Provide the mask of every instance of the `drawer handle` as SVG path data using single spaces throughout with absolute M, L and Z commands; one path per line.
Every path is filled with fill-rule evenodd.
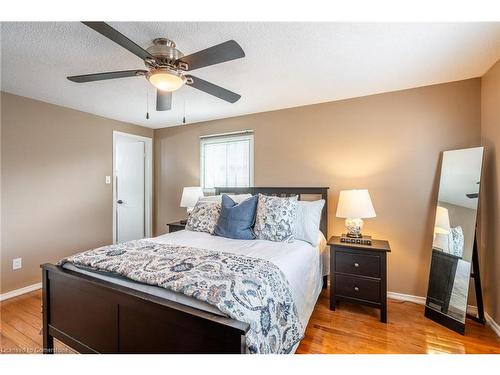
M 359 287 L 355 286 L 354 289 L 357 293 L 359 291 Z
M 359 267 L 359 263 L 355 262 L 354 265 L 354 267 L 358 268 Z

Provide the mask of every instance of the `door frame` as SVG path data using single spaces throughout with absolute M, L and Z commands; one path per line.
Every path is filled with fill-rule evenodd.
M 117 206 L 116 201 L 117 197 L 116 186 L 116 145 L 118 137 L 127 137 L 136 139 L 145 143 L 145 224 L 145 238 L 152 237 L 152 210 L 153 204 L 152 200 L 153 196 L 152 166 L 153 148 L 152 138 L 137 135 L 118 131 L 113 131 L 112 164 L 112 184 L 113 198 L 112 205 L 113 229 L 112 227 L 113 244 L 116 244 L 117 236 L 117 227 L 116 212 Z

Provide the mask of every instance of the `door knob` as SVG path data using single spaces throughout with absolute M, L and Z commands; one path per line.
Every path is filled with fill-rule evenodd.
M 124 203 L 121 199 L 116 202 L 119 204 L 123 204 Z

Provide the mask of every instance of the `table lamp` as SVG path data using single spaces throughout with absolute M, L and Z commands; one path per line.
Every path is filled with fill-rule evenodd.
M 437 205 L 436 216 L 434 231 L 434 234 L 443 234 L 448 235 L 450 232 L 451 227 L 450 226 L 449 214 L 448 209 L 445 208 Z
M 451 231 L 449 215 L 448 209 L 441 206 L 437 206 L 435 224 L 434 228 L 433 247 L 441 250 L 447 252 L 449 245 L 448 241 L 448 236 Z
M 197 202 L 199 198 L 204 196 L 203 189 L 200 187 L 184 187 L 180 204 L 180 207 L 184 207 L 188 209 L 187 210 L 188 215 L 190 214 Z M 186 224 L 187 220 L 180 220 L 181 224 Z
M 347 231 L 347 236 L 353 238 L 362 238 L 363 218 L 371 218 L 376 217 L 376 214 L 372 204 L 368 190 L 364 189 L 357 190 L 344 190 L 340 191 L 339 201 L 337 208 L 336 216 L 340 218 L 345 218 L 345 224 Z

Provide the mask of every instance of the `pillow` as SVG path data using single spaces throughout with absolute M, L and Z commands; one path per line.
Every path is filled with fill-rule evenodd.
M 322 265 L 322 276 L 325 276 L 330 274 L 330 248 L 324 235 L 321 231 L 318 231 L 318 245 L 317 245 L 319 249 L 321 257 L 320 257 Z
M 464 241 L 464 235 L 461 226 L 456 226 L 458 227 L 451 228 L 448 238 L 449 253 L 456 256 L 461 258 L 463 257 Z
M 294 228 L 294 239 L 301 240 L 309 243 L 315 247 L 318 245 L 318 235 L 321 219 L 321 215 L 325 200 L 321 199 L 316 201 L 297 201 L 297 213 Z
M 198 201 L 192 211 L 189 215 L 187 221 L 185 229 L 191 231 L 204 232 L 208 233 L 213 234 L 218 219 L 220 214 L 221 206 L 219 202 L 206 202 Z
M 254 228 L 255 236 L 259 239 L 280 242 L 292 242 L 294 238 L 293 235 L 297 209 L 297 196 L 289 197 L 284 197 L 266 196 L 259 193 L 258 200 L 256 218 L 256 222 Z
M 249 198 L 253 196 L 250 194 L 222 194 L 228 196 L 232 199 L 237 203 L 240 203 Z M 213 196 L 208 196 L 200 197 L 199 200 L 200 201 L 220 202 L 222 201 L 222 195 L 211 195 Z
M 220 215 L 215 228 L 214 234 L 223 237 L 235 239 L 250 240 L 255 239 L 255 235 L 252 229 L 255 221 L 255 216 L 257 207 L 258 197 L 256 196 L 251 197 L 238 204 L 231 198 L 227 195 L 223 193 L 222 197 L 221 210 Z

